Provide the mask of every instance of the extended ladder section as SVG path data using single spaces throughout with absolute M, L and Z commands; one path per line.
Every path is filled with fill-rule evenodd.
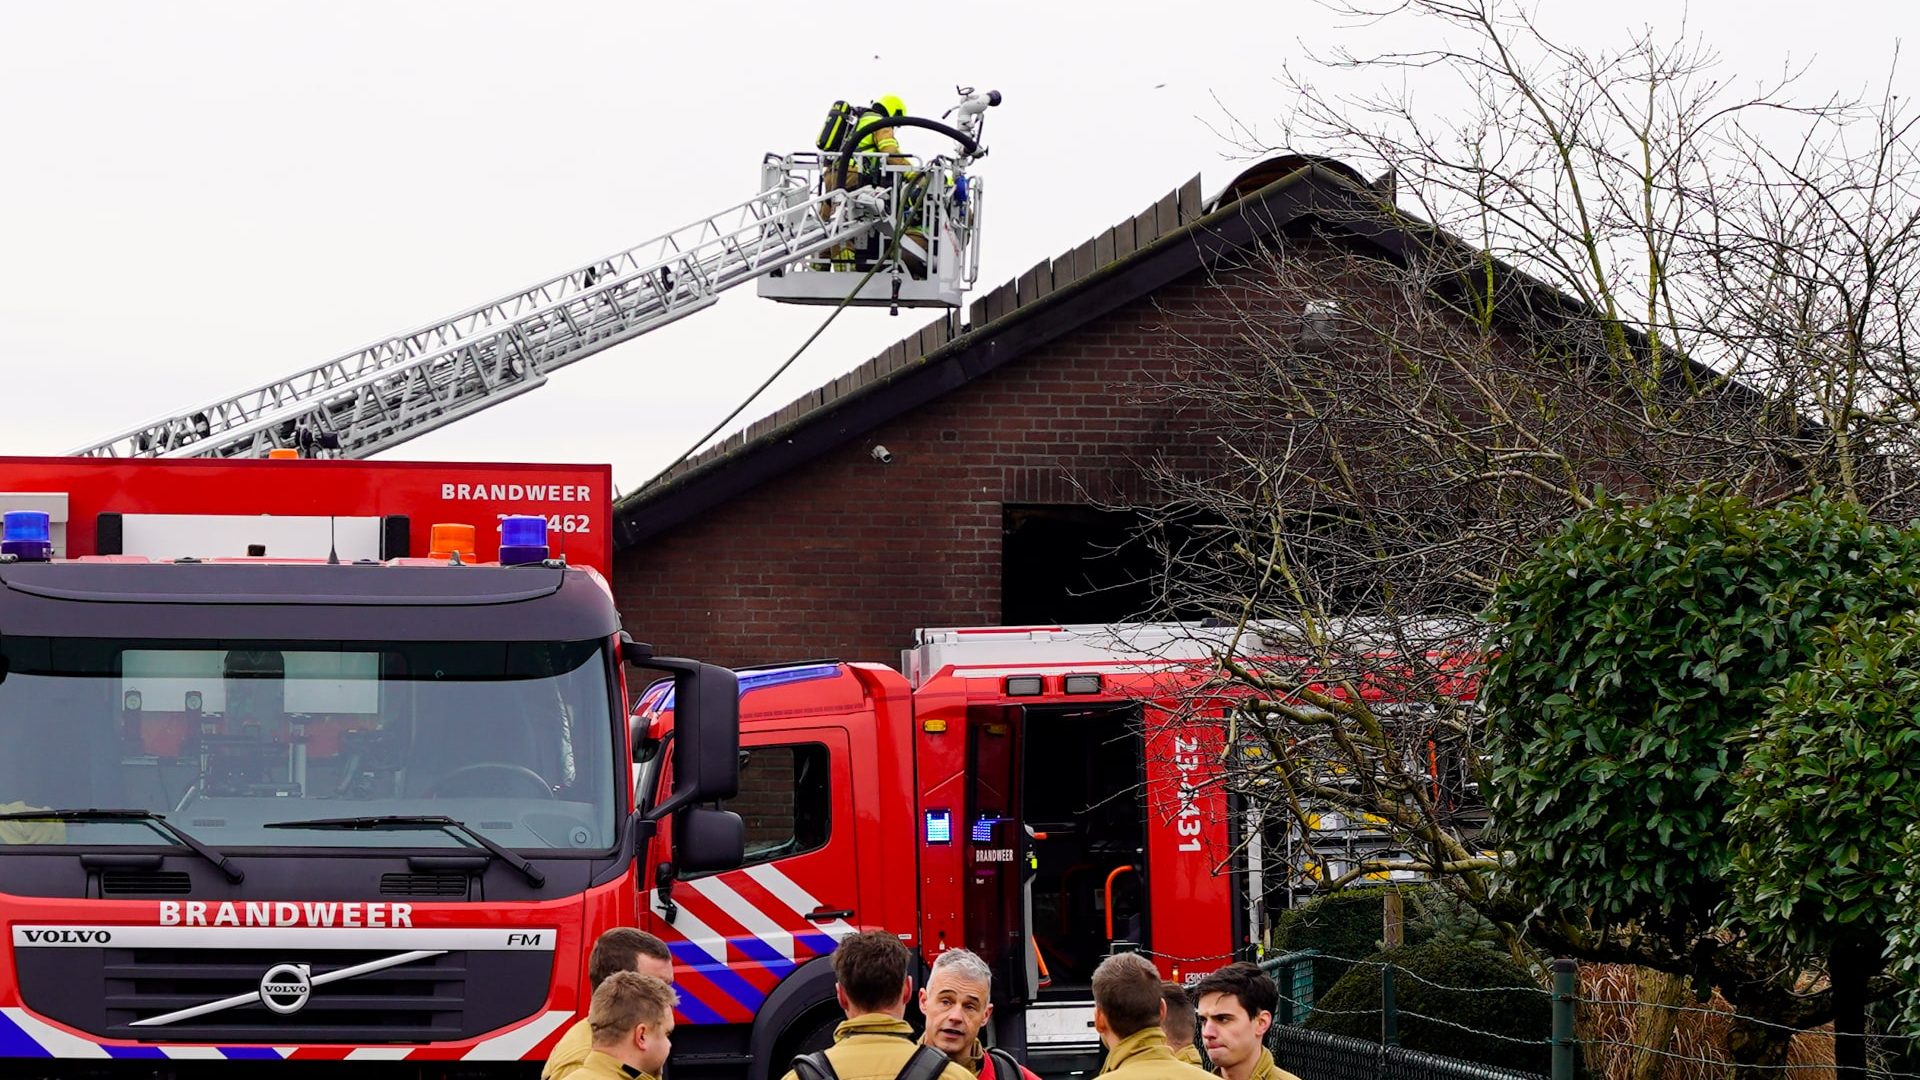
M 711 306 L 723 291 L 782 267 L 857 242 L 884 223 L 885 217 L 836 212 L 848 201 L 844 191 L 818 196 L 783 183 L 739 205 L 604 259 L 430 325 L 367 346 L 344 356 L 194 410 L 132 429 L 72 454 L 99 457 L 263 457 L 270 449 L 286 447 L 364 457 L 541 386 L 552 371 Z
M 647 242 L 430 325 L 387 339 L 243 393 L 134 428 L 70 454 L 91 457 L 266 457 L 270 451 L 293 449 L 303 456 L 366 457 L 541 386 L 553 371 L 714 305 L 722 291 L 775 274 L 780 284 L 765 295 L 789 302 L 890 306 L 958 306 L 977 269 L 978 184 L 964 170 L 978 154 L 979 115 L 999 97 L 963 95 L 960 130 L 902 118 L 965 136 L 965 152 L 924 162 L 904 157 L 840 164 L 840 154 L 770 155 L 763 164 L 761 191 L 751 199 Z

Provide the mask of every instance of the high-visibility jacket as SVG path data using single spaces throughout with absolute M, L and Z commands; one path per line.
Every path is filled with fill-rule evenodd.
M 1208 1074 L 1201 1070 L 1178 1060 L 1168 1046 L 1160 1028 L 1155 1023 L 1125 1038 L 1112 1048 L 1099 1075 L 1112 1076 L 1117 1080 L 1196 1080 Z
M 1040 1080 L 1035 1073 L 1015 1061 L 1019 1075 L 1012 1077 L 1004 1077 L 1000 1075 L 996 1060 L 986 1052 L 986 1048 L 976 1039 L 972 1044 L 955 1062 L 972 1073 L 980 1080 Z
M 884 1014 L 867 1014 L 847 1019 L 836 1028 L 833 1046 L 824 1052 L 840 1080 L 893 1080 L 919 1047 L 911 1028 L 906 1022 Z M 973 1076 L 960 1066 L 949 1061 L 939 1080 L 974 1080 Z M 797 1080 L 797 1074 L 790 1069 L 783 1080 Z
M 590 1052 L 578 1067 L 568 1074 L 578 1080 L 655 1080 L 652 1076 L 625 1065 L 606 1053 L 596 1050 Z
M 1278 1067 L 1270 1050 L 1264 1048 L 1248 1080 L 1301 1080 L 1296 1075 Z
M 858 153 L 874 153 L 898 154 L 901 150 L 893 127 L 889 126 L 872 130 L 862 139 L 856 149 Z M 871 114 L 866 114 L 861 121 L 863 127 L 870 123 L 877 122 L 879 118 Z

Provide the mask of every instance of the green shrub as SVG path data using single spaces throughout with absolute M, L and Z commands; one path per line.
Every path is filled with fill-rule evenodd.
M 1315 963 L 1315 986 L 1323 993 L 1347 973 L 1353 962 L 1372 956 L 1383 947 L 1384 897 L 1396 891 L 1403 897 L 1403 944 L 1411 945 L 1437 941 L 1499 949 L 1503 941 L 1492 923 L 1443 889 L 1422 885 L 1356 887 L 1325 894 L 1283 913 L 1274 930 L 1273 949 L 1283 952 L 1313 949 L 1325 955 Z
M 1550 1068 L 1551 1001 L 1525 970 L 1505 955 L 1477 945 L 1444 942 L 1404 946 L 1369 956 L 1323 993 L 1306 1022 L 1307 1028 L 1380 1042 L 1381 1032 L 1381 974 L 1384 963 L 1394 965 L 1400 1046 L 1490 1066 L 1544 1073 Z
M 1347 973 L 1353 962 L 1375 955 L 1382 947 L 1384 899 L 1392 891 L 1402 894 L 1406 944 L 1425 942 L 1425 925 L 1418 925 L 1419 897 L 1425 887 L 1367 886 L 1339 890 L 1321 895 L 1283 913 L 1275 928 L 1274 945 L 1279 953 L 1311 949 L 1324 955 L 1314 963 L 1316 989 L 1323 992 Z
M 1328 955 L 1357 960 L 1370 956 L 1381 949 L 1384 898 L 1391 892 L 1402 894 L 1407 918 L 1412 921 L 1421 903 L 1422 886 L 1365 886 L 1344 889 L 1322 894 L 1283 913 L 1276 926 L 1274 945 L 1279 952 L 1314 948 Z
M 1406 926 L 1403 935 L 1406 944 L 1444 943 L 1505 951 L 1505 939 L 1494 923 L 1454 894 L 1438 887 L 1429 887 L 1410 893 L 1407 901 Z
M 1817 494 L 1762 507 L 1736 496 L 1678 493 L 1639 506 L 1602 498 L 1504 579 L 1488 610 L 1494 629 L 1480 702 L 1487 712 L 1487 751 L 1495 761 L 1489 800 L 1522 891 L 1556 909 L 1603 924 L 1637 924 L 1653 936 L 1682 942 L 1720 932 L 1740 844 L 1728 820 L 1745 793 L 1737 779 L 1755 735 L 1768 727 L 1769 695 L 1820 653 L 1820 630 L 1843 616 L 1876 621 L 1920 607 L 1920 531 L 1873 522 L 1862 507 Z M 1813 811 L 1808 833 L 1873 812 L 1855 801 L 1830 811 L 1825 792 L 1788 791 L 1774 779 L 1800 769 L 1792 722 L 1759 793 L 1777 801 L 1749 835 L 1772 839 L 1789 823 L 1778 800 Z M 1779 866 L 1792 891 L 1747 896 L 1746 913 L 1776 920 L 1783 910 L 1832 918 L 1851 900 L 1798 886 L 1817 842 Z M 1803 688 L 1809 703 L 1827 693 L 1842 714 L 1852 698 L 1817 681 Z M 1835 716 L 1818 716 L 1820 737 L 1836 736 Z M 1829 666 L 1834 677 L 1847 675 L 1844 649 Z M 1763 848 L 1752 862 L 1765 866 L 1775 856 Z

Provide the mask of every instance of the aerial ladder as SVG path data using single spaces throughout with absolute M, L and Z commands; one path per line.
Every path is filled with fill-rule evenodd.
M 986 151 L 980 142 L 986 109 L 1001 102 L 999 92 L 960 88 L 960 101 L 939 121 L 914 117 L 880 118 L 857 111 L 843 150 L 765 155 L 759 193 L 743 203 L 535 285 L 230 397 L 147 423 L 69 453 L 89 457 L 268 457 L 276 450 L 311 457 L 364 458 L 542 386 L 553 371 L 705 309 L 734 287 L 757 280 L 759 295 L 785 303 L 957 308 L 977 277 L 983 186 L 968 170 Z M 955 151 L 928 159 L 854 152 L 862 135 L 882 127 L 930 129 L 953 139 Z

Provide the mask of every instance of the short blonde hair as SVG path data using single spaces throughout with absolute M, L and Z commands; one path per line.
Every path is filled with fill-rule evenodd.
M 656 1030 L 664 1027 L 671 1011 L 679 1001 L 672 987 L 657 978 L 632 971 L 623 971 L 611 975 L 593 992 L 588 1017 L 595 1046 L 614 1044 L 642 1024 Z

